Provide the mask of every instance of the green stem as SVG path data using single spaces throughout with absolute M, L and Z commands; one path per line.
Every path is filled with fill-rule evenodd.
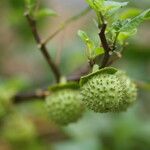
M 146 83 L 142 81 L 135 81 L 135 83 L 137 86 L 138 87 L 144 90 L 150 91 L 150 84 L 148 83 Z
M 115 50 L 116 49 L 116 45 L 118 37 L 120 33 L 121 32 L 117 32 L 115 37 L 112 50 Z
M 93 73 L 99 70 L 99 65 L 95 64 L 93 67 L 92 72 Z

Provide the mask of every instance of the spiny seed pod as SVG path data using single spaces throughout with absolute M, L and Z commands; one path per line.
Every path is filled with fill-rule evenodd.
M 90 109 L 96 112 L 116 112 L 125 110 L 132 102 L 133 101 L 135 101 L 136 97 L 136 89 L 135 87 L 129 78 L 127 78 L 119 77 L 119 74 L 117 74 L 118 70 L 108 67 L 110 68 L 105 68 L 95 72 L 91 74 L 81 78 L 80 83 L 81 87 L 82 85 L 81 91 L 82 99 L 86 106 Z M 133 94 L 130 93 L 134 92 L 133 93 Z
M 3 84 L 1 85 L 0 86 L 0 118 L 4 117 L 7 113 L 8 111 L 9 106 L 11 102 L 11 97 L 13 97 L 13 95 L 17 92 L 12 88 L 8 87 L 8 85 Z
M 0 82 L 0 119 L 7 115 L 8 112 L 9 114 L 10 105 L 12 105 L 12 97 L 14 97 L 14 96 L 18 91 L 19 90 L 23 87 L 24 87 L 25 83 L 24 85 L 25 81 L 24 83 L 23 80 L 21 80 L 17 78 L 18 79 L 12 79 L 5 81 L 1 82 L 1 79 Z
M 66 125 L 72 122 L 74 122 L 78 120 L 81 116 L 83 112 L 83 108 L 81 99 L 80 98 L 79 90 L 79 86 L 73 83 L 67 83 L 69 84 L 62 85 L 58 85 L 50 89 L 51 93 L 46 99 L 47 106 L 49 114 L 51 120 L 58 124 L 62 125 Z
M 118 108 L 119 104 L 119 100 L 120 102 L 123 96 L 122 94 L 123 88 L 121 85 L 119 80 L 115 74 L 116 70 L 112 68 L 109 69 L 111 70 L 105 69 L 101 70 L 91 74 L 87 76 L 82 78 L 80 82 L 82 85 L 81 92 L 83 101 L 89 109 L 93 110 L 96 112 L 107 112 L 114 111 Z
M 120 81 L 124 87 L 124 94 L 123 101 L 121 101 L 120 106 L 121 109 L 124 110 L 125 110 L 136 101 L 137 95 L 137 89 L 135 83 L 125 74 L 126 73 L 122 71 L 118 71 L 116 74 L 120 80 Z
M 36 137 L 36 132 L 34 126 L 30 120 L 21 116 L 17 114 L 18 115 L 12 115 L 8 116 L 8 117 L 5 122 L 3 129 L 2 128 L 3 137 L 11 143 L 13 144 L 20 143 L 20 144 L 23 143 L 28 142 L 32 140 Z

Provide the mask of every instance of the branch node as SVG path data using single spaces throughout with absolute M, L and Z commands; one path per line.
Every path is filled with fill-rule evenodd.
M 29 12 L 27 11 L 25 12 L 24 13 L 23 15 L 25 16 L 25 17 L 29 15 Z
M 39 44 L 37 44 L 38 49 L 41 49 L 42 45 L 40 42 Z
M 48 52 L 47 48 L 45 44 L 41 43 L 41 39 L 39 34 L 37 30 L 36 21 L 32 18 L 28 12 L 27 10 L 25 13 L 25 15 L 26 17 L 30 27 L 33 35 L 38 47 L 41 51 L 44 57 L 48 63 L 55 76 L 57 82 L 59 82 L 60 76 L 61 76 L 59 68 L 57 66 L 53 61 L 51 57 Z

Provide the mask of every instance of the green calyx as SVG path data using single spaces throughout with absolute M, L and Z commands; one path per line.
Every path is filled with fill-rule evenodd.
M 89 75 L 82 77 L 80 81 L 81 88 L 81 92 L 82 100 L 87 107 L 92 110 L 96 112 L 117 112 L 126 110 L 132 103 L 136 100 L 137 92 L 136 88 L 133 82 L 125 75 L 116 69 L 114 68 L 109 67 L 102 69 L 95 72 Z
M 50 120 L 60 125 L 66 125 L 70 123 L 75 122 L 82 116 L 83 111 L 83 107 L 79 91 L 79 85 L 76 83 L 69 83 L 65 84 L 61 84 L 54 86 L 50 88 L 51 94 L 47 97 L 46 98 L 46 103 L 49 114 Z
M 52 92 L 54 92 L 66 89 L 78 90 L 80 87 L 78 83 L 74 82 L 70 82 L 68 83 L 61 83 L 54 85 L 50 87 L 49 86 L 49 91 Z
M 112 67 L 105 67 L 105 68 L 95 71 L 94 69 L 93 72 L 85 76 L 81 77 L 80 82 L 80 86 L 84 85 L 89 79 L 97 75 L 106 73 L 107 74 L 113 74 L 117 72 L 118 70 Z

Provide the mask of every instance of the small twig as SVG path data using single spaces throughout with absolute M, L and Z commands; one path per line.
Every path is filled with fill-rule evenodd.
M 20 93 L 16 94 L 12 99 L 14 104 L 15 102 L 16 104 L 22 102 L 30 101 L 32 98 L 32 102 L 33 100 L 44 99 L 45 97 L 46 96 L 50 93 L 46 90 L 44 89 L 42 90 L 43 89 L 32 92 Z
M 121 58 L 122 58 L 122 54 L 118 52 L 114 52 L 116 51 L 112 52 L 115 54 L 115 57 L 111 60 L 108 62 L 106 66 L 110 66 L 111 65 L 116 61 Z
M 19 93 L 12 98 L 13 99 L 13 103 L 18 104 L 24 102 L 31 101 L 36 100 L 34 101 L 39 100 L 44 100 L 45 97 L 49 94 L 48 91 L 44 90 L 41 90 L 39 91 L 27 93 Z M 142 81 L 134 81 L 138 88 L 144 89 L 145 90 L 150 91 L 150 84 L 148 83 L 146 83 Z M 76 78 L 77 80 L 79 76 L 77 75 L 72 78 L 74 79 Z M 70 78 L 71 80 L 71 77 Z
M 46 44 L 51 40 L 59 33 L 71 23 L 74 21 L 78 20 L 79 18 L 87 14 L 91 9 L 88 7 L 87 8 L 78 14 L 70 18 L 60 25 L 60 27 L 46 39 L 42 41 L 42 44 Z
M 98 22 L 99 22 L 98 26 L 101 31 L 100 30 L 99 36 L 102 46 L 103 47 L 105 52 L 104 55 L 101 66 L 100 68 L 104 68 L 107 64 L 109 60 L 110 56 L 109 51 L 110 53 L 111 49 L 109 46 L 108 42 L 106 38 L 105 32 L 107 27 L 107 23 L 105 21 L 104 17 L 100 11 L 97 15 L 98 17 Z
M 17 103 L 15 104 L 21 103 L 26 101 L 41 100 L 45 98 L 45 96 L 49 95 L 49 93 L 46 89 L 42 89 L 40 90 L 34 91 L 32 92 L 18 93 L 11 99 L 13 99 L 13 103 Z M 90 71 L 90 67 L 89 64 L 84 65 L 83 67 L 79 68 L 72 73 L 72 74 L 67 77 L 67 81 L 76 81 L 78 82 L 80 80 L 81 76 L 82 76 L 86 74 Z
M 101 68 L 105 67 L 106 66 L 108 61 L 109 61 L 110 56 L 109 53 L 111 50 L 109 46 L 105 35 L 105 32 L 107 25 L 105 22 L 102 24 L 102 28 L 99 34 L 99 35 L 101 42 L 102 45 L 105 51 L 104 58 L 103 57 Z
M 92 69 L 95 64 L 95 60 L 93 59 L 89 59 L 89 64 L 91 68 Z
M 28 12 L 26 12 L 25 15 L 30 26 L 32 31 L 32 33 L 34 37 L 34 38 L 38 45 L 42 53 L 49 65 L 54 74 L 57 81 L 58 83 L 61 75 L 60 74 L 60 72 L 56 65 L 52 60 L 51 56 L 50 56 L 46 47 L 45 44 L 42 44 L 41 41 L 40 37 L 37 30 L 36 21 L 30 16 Z
M 105 21 L 104 17 L 100 11 L 97 15 L 98 15 L 98 19 L 100 19 L 103 25 L 104 23 L 105 25 Z M 100 21 L 98 22 L 100 23 Z M 100 26 L 100 24 L 98 25 Z
M 63 29 L 73 21 L 75 21 L 76 20 L 90 11 L 90 8 L 88 7 L 82 12 L 77 15 L 72 17 L 63 23 L 63 25 L 57 30 L 44 42 L 42 42 L 37 31 L 35 19 L 34 21 L 27 12 L 25 15 L 31 28 L 32 32 L 34 36 L 35 41 L 38 43 L 39 47 L 41 50 L 44 56 L 48 62 L 56 77 L 57 81 L 59 81 L 60 75 L 59 71 L 55 64 L 52 62 L 51 58 L 48 53 L 45 44 L 61 31 Z M 12 98 L 14 103 L 20 103 L 29 100 L 29 101 L 32 100 L 44 99 L 48 94 L 48 91 L 44 89 L 39 90 L 34 92 L 24 93 L 19 93 L 17 94 Z M 79 69 L 69 76 L 67 78 L 68 81 L 79 81 L 81 76 L 87 73 L 90 69 L 89 65 L 87 65 Z

